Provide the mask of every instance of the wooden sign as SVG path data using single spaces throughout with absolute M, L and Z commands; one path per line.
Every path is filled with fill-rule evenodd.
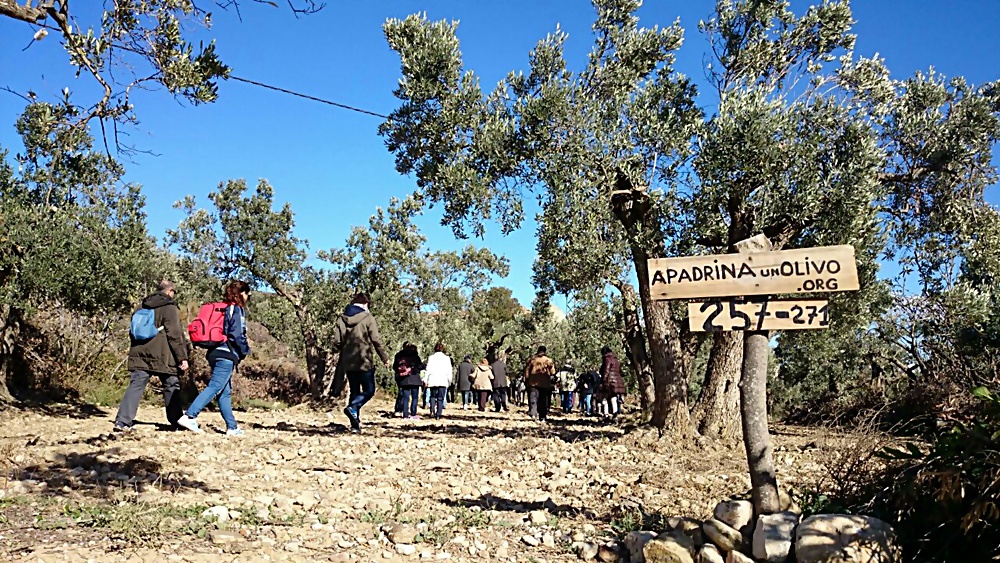
M 847 245 L 792 250 L 655 259 L 648 260 L 651 298 L 659 300 L 759 295 L 835 292 L 860 289 L 853 247 Z
M 824 329 L 829 327 L 829 309 L 827 300 L 772 300 L 763 299 L 751 301 L 727 300 L 712 300 L 701 302 L 692 302 L 688 304 L 688 314 L 692 332 L 736 331 L 748 330 L 757 331 L 813 329 Z

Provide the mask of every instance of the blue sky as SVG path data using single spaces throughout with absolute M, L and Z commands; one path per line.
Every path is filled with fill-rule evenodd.
M 164 92 L 141 93 L 135 100 L 141 123 L 129 141 L 159 156 L 139 155 L 128 163 L 128 179 L 145 186 L 151 233 L 158 236 L 181 219 L 171 204 L 188 194 L 203 196 L 228 178 L 267 179 L 275 186 L 277 200 L 290 202 L 296 214 L 298 235 L 309 240 L 313 251 L 341 245 L 352 226 L 365 224 L 375 208 L 413 191 L 413 179 L 399 176 L 378 132 L 379 119 L 231 81 L 221 84 L 219 102 L 195 108 L 178 102 Z M 387 114 L 398 105 L 392 93 L 399 75 L 399 60 L 386 44 L 380 27 L 386 19 L 423 11 L 432 19 L 457 19 L 465 64 L 480 76 L 484 89 L 489 89 L 510 70 L 526 68 L 528 51 L 558 24 L 569 33 L 568 56 L 582 66 L 592 42 L 593 9 L 587 0 L 501 1 L 385 0 L 377 2 L 332 2 L 319 14 L 297 19 L 286 10 L 244 5 L 242 23 L 231 13 L 216 12 L 211 35 L 217 38 L 219 53 L 236 75 Z M 993 0 L 866 0 L 854 2 L 858 55 L 882 55 L 896 79 L 931 66 L 945 75 L 962 75 L 975 85 L 999 78 L 1000 2 Z M 64 51 L 53 36 L 24 50 L 33 32 L 26 24 L 0 19 L 0 85 L 19 91 L 34 90 L 42 99 L 54 99 L 66 85 L 83 99 L 92 87 L 85 77 L 74 79 Z M 706 42 L 697 30 L 697 21 L 710 16 L 714 2 L 707 0 L 648 0 L 640 13 L 643 25 L 668 25 L 678 17 L 688 33 L 676 67 L 703 85 Z M 530 279 L 534 248 L 534 223 L 529 221 L 520 231 L 504 238 L 496 228 L 489 230 L 484 241 L 473 241 L 511 258 L 511 277 L 497 282 L 510 287 L 524 304 L 530 303 L 533 294 Z M 18 97 L 0 91 L 0 146 L 19 147 L 13 125 L 24 104 Z M 432 248 L 449 249 L 465 246 L 439 225 L 440 216 L 434 209 L 418 220 Z M 808 3 L 792 0 L 793 9 L 800 12 Z M 999 201 L 994 188 L 989 200 Z

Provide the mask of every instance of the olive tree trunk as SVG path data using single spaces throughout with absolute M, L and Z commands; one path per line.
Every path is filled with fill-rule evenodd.
M 17 402 L 8 386 L 8 377 L 14 363 L 16 349 L 21 323 L 21 318 L 19 312 L 8 305 L 0 306 L 0 407 Z
M 688 437 L 693 432 L 687 400 L 687 363 L 680 337 L 680 329 L 673 317 L 669 302 L 653 300 L 651 293 L 648 259 L 666 256 L 660 218 L 642 186 L 634 186 L 625 173 L 619 171 L 615 180 L 616 189 L 611 199 L 612 210 L 626 232 L 639 287 L 639 295 L 650 352 L 655 397 L 650 422 L 659 432 L 661 436 L 668 433 L 680 437 Z
M 638 309 L 638 296 L 634 286 L 630 283 L 622 281 L 615 281 L 611 283 L 621 292 L 623 305 L 618 322 L 623 329 L 622 336 L 623 344 L 626 351 L 628 360 L 637 377 L 639 398 L 642 411 L 647 418 L 650 414 L 655 400 L 655 392 L 651 367 L 644 334 Z
M 681 344 L 679 329 L 671 314 L 669 303 L 664 301 L 654 301 L 651 296 L 647 261 L 648 257 L 644 252 L 635 261 L 640 289 L 640 297 L 644 313 L 646 328 L 649 340 L 655 399 L 653 405 L 650 423 L 663 434 L 668 432 L 680 436 L 689 436 L 692 430 L 687 401 L 687 364 Z
M 743 351 L 743 333 L 736 331 L 714 333 L 704 381 L 699 397 L 692 411 L 693 422 L 701 435 L 726 440 L 736 440 L 740 435 L 740 394 L 739 385 L 741 374 Z

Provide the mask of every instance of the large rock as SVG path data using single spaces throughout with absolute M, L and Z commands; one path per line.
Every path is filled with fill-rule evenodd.
M 637 530 L 629 533 L 624 540 L 624 544 L 629 555 L 631 563 L 644 563 L 644 558 L 643 549 L 648 542 L 656 538 L 657 534 L 655 532 L 643 530 Z
M 714 517 L 734 529 L 742 531 L 744 527 L 748 526 L 753 519 L 754 511 L 752 502 L 744 500 L 734 500 L 736 499 L 722 502 L 717 505 L 714 511 Z
M 720 521 L 713 518 L 704 523 L 703 528 L 705 535 L 724 552 L 735 551 L 739 551 L 742 546 L 743 540 L 742 534 L 737 530 Z
M 775 514 L 761 515 L 758 519 L 753 533 L 752 548 L 753 556 L 758 560 L 770 563 L 783 563 L 787 561 L 790 555 L 795 537 L 795 530 L 801 516 L 793 512 L 780 512 Z
M 678 543 L 670 539 L 654 539 L 647 542 L 643 550 L 645 563 L 694 563 L 693 551 L 680 543 Z
M 700 549 L 697 555 L 696 563 L 725 563 L 725 558 L 716 546 L 712 544 L 705 544 Z
M 727 556 L 724 563 L 754 563 L 754 560 L 750 557 L 738 551 L 732 551 L 727 554 Z
M 816 515 L 802 521 L 796 531 L 795 553 L 798 563 L 894 563 L 900 560 L 900 551 L 895 542 L 895 535 L 890 525 L 873 517 L 853 515 Z
M 659 535 L 656 539 L 667 542 L 673 543 L 679 545 L 689 552 L 694 555 L 698 547 L 692 538 L 681 528 L 678 528 L 671 531 L 665 532 Z
M 705 544 L 704 535 L 702 529 L 703 522 L 692 518 L 671 517 L 667 519 L 667 524 L 670 529 L 674 531 L 679 531 L 691 539 L 696 548 Z
M 613 544 L 609 545 L 600 545 L 597 558 L 604 563 L 614 563 L 618 561 L 620 557 L 620 552 L 618 546 Z

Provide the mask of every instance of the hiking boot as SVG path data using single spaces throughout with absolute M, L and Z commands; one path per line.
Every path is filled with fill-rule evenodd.
M 226 436 L 244 436 L 245 434 L 243 430 L 239 428 L 234 428 L 236 429 L 227 429 L 226 434 Z
M 360 433 L 361 428 L 360 421 L 358 417 L 358 413 L 350 407 L 345 407 L 343 411 L 350 421 L 352 432 Z
M 128 426 L 117 423 L 116 422 L 113 428 L 113 432 L 118 433 L 126 433 L 131 432 L 134 430 L 132 426 Z
M 197 423 L 196 419 L 192 418 L 185 414 L 175 423 L 181 427 L 196 433 L 203 433 L 203 431 Z

